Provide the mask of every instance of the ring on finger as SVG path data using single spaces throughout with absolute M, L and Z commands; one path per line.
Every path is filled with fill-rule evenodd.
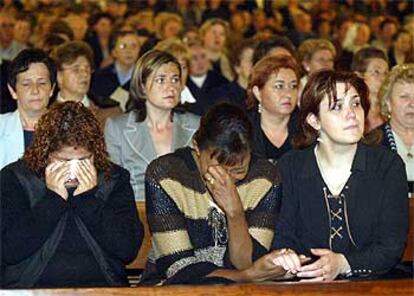
M 212 186 L 214 184 L 214 180 L 211 176 L 207 176 L 206 178 L 207 182 L 209 182 Z

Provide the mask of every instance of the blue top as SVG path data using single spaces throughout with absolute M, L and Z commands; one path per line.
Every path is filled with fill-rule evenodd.
M 33 140 L 34 131 L 32 131 L 24 130 L 24 142 L 25 150 L 29 147 Z

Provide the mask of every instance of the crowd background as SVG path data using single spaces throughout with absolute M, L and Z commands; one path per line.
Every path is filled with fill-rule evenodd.
M 198 81 L 199 89 L 192 89 L 192 94 L 202 97 L 211 90 L 229 82 L 241 75 L 237 69 L 237 58 L 234 54 L 243 39 L 250 39 L 258 42 L 276 35 L 288 37 L 297 50 L 306 39 L 320 38 L 328 40 L 335 46 L 334 64 L 336 69 L 350 70 L 352 55 L 360 49 L 371 45 L 383 50 L 392 66 L 413 60 L 414 2 L 407 0 L 390 1 L 378 0 L 366 0 L 362 1 L 342 0 L 335 1 L 323 0 L 316 1 L 307 0 L 267 1 L 237 0 L 231 1 L 209 0 L 180 0 L 162 1 L 152 0 L 124 1 L 120 0 L 98 1 L 75 1 L 41 0 L 15 1 L 5 0 L 0 2 L 0 59 L 2 66 L 2 98 L 1 113 L 12 111 L 16 108 L 14 100 L 8 100 L 9 94 L 5 85 L 7 73 L 7 61 L 13 59 L 21 49 L 28 47 L 41 48 L 49 52 L 58 45 L 71 40 L 83 40 L 90 45 L 94 53 L 94 73 L 93 78 L 98 77 L 97 83 L 92 83 L 92 91 L 100 95 L 111 95 L 112 88 L 103 94 L 99 92 L 102 74 L 98 69 L 104 69 L 120 59 L 122 54 L 114 52 L 114 45 L 111 41 L 111 36 L 116 31 L 133 31 L 138 37 L 139 43 L 132 49 L 139 54 L 131 58 L 133 62 L 146 51 L 152 48 L 160 41 L 175 37 L 181 39 L 190 50 L 195 43 L 200 43 L 206 52 L 212 71 L 221 74 L 219 78 L 215 76 L 207 86 L 196 79 L 205 73 L 203 61 L 194 61 L 191 66 L 187 84 L 191 86 L 192 82 Z M 195 108 L 195 113 L 202 114 L 205 110 Z M 304 66 L 301 73 L 305 77 L 308 72 Z M 296 49 L 294 53 L 297 58 L 302 57 Z
M 244 282 L 244 274 L 232 271 L 253 269 L 253 276 L 247 280 L 267 279 L 262 273 L 271 256 L 278 275 L 282 269 L 304 277 L 330 281 L 340 275 L 384 272 L 397 263 L 405 242 L 407 210 L 406 182 L 413 193 L 414 115 L 414 1 L 359 0 L 289 0 L 285 1 L 235 0 L 60 1 L 56 0 L 7 1 L 0 1 L 0 87 L 0 170 L 6 176 L 19 162 L 14 162 L 23 156 L 26 162 L 31 151 L 44 152 L 40 139 L 49 142 L 60 138 L 51 135 L 68 135 L 68 141 L 61 141 L 50 153 L 65 160 L 58 170 L 59 195 L 70 204 L 77 191 L 68 197 L 63 179 L 72 160 L 81 161 L 79 188 L 95 188 L 98 174 L 108 172 L 100 167 L 99 159 L 89 160 L 97 146 L 88 140 L 90 134 L 99 135 L 100 152 L 106 159 L 126 169 L 121 170 L 130 183 L 120 187 L 128 190 L 128 211 L 135 213 L 132 191 L 136 202 L 146 200 L 148 222 L 157 248 L 149 255 L 149 261 L 173 283 L 191 282 L 198 273 L 181 271 L 182 267 L 203 262 L 206 253 L 221 268 L 216 271 L 208 264 L 201 269 L 204 275 Z M 286 174 L 292 166 L 286 153 L 295 148 L 303 148 L 296 140 L 307 127 L 311 132 L 311 146 L 302 155 L 316 158 L 310 171 L 297 166 L 297 171 L 320 172 L 318 187 L 311 192 L 320 197 L 322 188 L 325 200 L 345 215 L 345 224 L 338 222 L 330 235 L 333 239 L 344 228 L 349 239 L 333 247 L 322 240 L 308 243 L 305 236 L 300 238 L 308 256 L 321 257 L 306 267 L 299 266 L 311 257 L 301 257 L 301 246 L 292 247 L 298 254 L 285 249 L 290 243 L 283 242 L 273 254 L 268 255 L 256 242 L 269 249 L 276 223 L 273 210 L 261 221 L 254 212 L 274 208 L 268 204 L 252 207 L 243 203 L 251 200 L 236 193 L 236 187 L 257 177 L 255 172 L 279 189 L 279 177 L 262 175 L 279 162 L 283 184 L 290 184 Z M 165 201 L 170 202 L 171 220 L 167 226 L 175 229 L 179 236 L 193 229 L 181 229 L 182 221 L 171 219 L 188 213 L 175 207 L 174 198 L 192 202 L 190 195 L 205 195 L 208 201 L 204 214 L 194 213 L 215 234 L 214 241 L 193 246 L 186 237 L 178 246 L 168 243 L 176 240 L 155 217 L 160 217 L 158 210 L 166 212 Z M 356 180 L 364 185 L 362 190 L 349 192 L 349 197 L 364 201 L 377 200 L 380 194 L 385 200 L 371 217 L 359 206 L 365 223 L 347 222 L 347 205 L 340 202 L 349 186 L 354 187 Z M 2 226 L 11 250 L 15 249 L 7 235 L 16 235 L 26 256 L 26 240 L 19 239 L 21 230 L 12 228 L 25 215 L 14 215 L 15 198 L 6 177 L 0 190 L 10 194 L 2 209 L 8 219 Z M 84 285 L 125 284 L 124 265 L 131 260 L 140 243 L 135 241 L 115 269 L 122 280 L 104 279 L 98 271 L 114 258 L 107 256 L 89 275 L 100 275 Z M 177 179 L 176 169 L 193 177 L 200 173 L 199 183 L 183 196 L 170 194 L 164 185 L 171 180 L 188 189 L 186 181 Z M 368 165 L 376 179 L 373 183 L 363 182 L 355 172 L 365 154 L 377 157 Z M 353 248 L 358 246 L 358 230 L 375 229 L 369 236 L 362 232 L 367 253 L 356 251 L 357 258 L 353 257 Z M 80 117 L 55 124 L 66 107 Z M 53 271 L 47 268 L 39 282 L 25 286 L 47 286 Z M 10 272 L 9 282 L 32 279 L 29 272 L 24 276 Z M 380 159 L 384 154 L 397 169 L 371 169 L 387 163 Z M 365 143 L 380 143 L 380 139 L 395 154 L 382 148 L 364 148 Z M 11 252 L 6 252 L 5 267 L 17 265 Z M 299 216 L 288 208 L 282 211 L 288 222 Z M 248 163 L 255 157 L 270 160 L 239 167 L 234 163 Z M 392 239 L 384 230 L 394 228 L 399 230 L 398 239 Z M 291 196 L 304 196 L 297 189 L 292 180 Z M 92 132 L 76 127 L 79 122 L 96 129 Z M 26 197 L 22 198 L 22 208 L 31 216 Z M 222 203 L 229 189 L 232 193 L 231 204 Z M 249 237 L 248 227 L 259 229 L 259 235 Z M 329 171 L 328 177 L 342 175 L 342 182 L 325 177 L 323 171 Z M 240 147 L 234 144 L 233 130 L 240 135 Z M 58 286 L 73 285 L 71 276 L 67 283 L 53 282 Z M 374 259 L 386 252 L 390 261 Z M 377 224 L 377 212 L 388 216 Z M 349 229 L 355 223 L 357 243 Z M 192 170 L 180 169 L 189 159 Z M 331 196 L 339 199 L 339 206 L 327 199 Z M 210 193 L 218 205 L 210 207 Z M 238 246 L 246 246 L 252 252 L 243 252 Z M 87 265 L 87 261 L 79 259 L 74 264 Z M 265 201 L 269 199 L 263 193 L 257 200 Z M 101 242 L 111 245 L 112 236 L 107 234 L 108 241 Z M 227 162 L 224 155 L 234 147 Z M 48 125 L 42 122 L 49 116 L 53 116 Z M 351 139 L 347 136 L 350 130 L 357 135 Z M 41 167 L 28 165 L 35 173 Z M 64 231 L 70 239 L 72 227 Z M 273 203 L 279 202 L 279 197 L 269 198 Z M 53 188 L 52 184 L 46 179 L 46 188 Z M 64 132 L 53 132 L 55 127 L 62 128 Z M 310 212 L 313 216 L 322 217 L 319 212 Z M 21 223 L 22 227 L 31 227 L 31 223 Z M 381 249 L 385 245 L 396 252 Z M 83 253 L 73 244 L 73 251 Z M 85 132 L 77 138 L 76 132 Z

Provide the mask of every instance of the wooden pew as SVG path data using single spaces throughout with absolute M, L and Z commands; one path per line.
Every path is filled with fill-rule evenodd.
M 409 230 L 407 238 L 407 244 L 404 253 L 403 257 L 403 261 L 414 261 L 414 195 L 412 194 L 410 199 L 409 197 Z
M 252 295 L 257 296 L 271 295 L 282 296 L 305 296 L 316 295 L 320 296 L 335 295 L 353 296 L 368 295 L 374 295 L 379 296 L 390 295 L 394 296 L 401 295 L 414 295 L 414 282 L 411 278 L 401 280 L 361 281 L 339 281 L 320 283 L 305 283 L 293 282 L 287 283 L 269 282 L 258 284 L 211 285 L 195 286 L 144 287 L 136 288 L 114 288 L 52 289 L 18 290 L 4 290 L 0 291 L 0 295 L 5 296 L 35 296 L 39 295 L 54 296 L 74 296 L 78 295 L 101 296 L 126 296 L 131 295 L 154 296 L 159 296 L 163 295 L 168 296 L 211 296 L 215 295 L 224 296 L 248 296 Z
M 136 207 L 141 221 L 144 226 L 144 239 L 137 257 L 136 258 L 132 263 L 127 266 L 128 269 L 144 269 L 149 251 L 150 251 L 151 245 L 150 234 L 148 226 L 145 208 L 145 202 L 143 201 L 137 201 L 136 203 Z
M 137 201 L 136 206 L 142 223 L 143 223 L 145 232 L 144 236 L 144 240 L 141 247 L 137 257 L 127 268 L 132 269 L 144 269 L 147 257 L 151 247 L 151 243 L 149 230 L 146 216 L 145 207 L 145 201 Z M 407 240 L 407 244 L 404 253 L 403 257 L 403 261 L 414 261 L 414 197 L 409 199 L 409 230 Z

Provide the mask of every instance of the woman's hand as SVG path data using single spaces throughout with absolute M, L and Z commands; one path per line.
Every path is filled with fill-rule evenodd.
M 50 190 L 55 192 L 65 200 L 67 200 L 68 196 L 67 190 L 65 186 L 65 182 L 68 177 L 68 172 L 69 166 L 67 162 L 55 160 L 48 165 L 45 170 L 45 177 L 46 187 Z
M 79 163 L 76 175 L 79 183 L 74 193 L 74 196 L 78 195 L 87 191 L 93 188 L 97 185 L 97 171 L 94 165 L 93 164 L 93 158 L 91 159 L 87 159 L 79 161 Z
M 284 268 L 284 270 L 293 275 L 296 275 L 302 266 L 302 264 L 307 262 L 311 259 L 303 255 L 297 255 L 293 250 L 289 249 L 282 249 L 277 251 L 279 252 L 275 255 L 277 255 L 274 259 L 275 264 Z
M 248 279 L 251 281 L 260 281 L 280 279 L 292 278 L 296 272 L 300 269 L 302 264 L 306 263 L 310 259 L 302 255 L 298 256 L 295 252 L 289 249 L 282 249 L 280 250 L 275 250 L 263 256 L 254 262 L 253 266 L 246 271 L 248 275 Z
M 243 207 L 236 187 L 234 181 L 224 168 L 219 165 L 214 166 L 209 166 L 208 171 L 204 176 L 207 181 L 207 187 L 212 194 L 212 196 L 215 201 L 224 212 L 228 216 L 233 217 L 244 213 Z
M 335 279 L 339 274 L 344 273 L 349 269 L 349 265 L 344 255 L 340 253 L 335 253 L 328 249 L 311 249 L 312 254 L 319 256 L 318 260 L 311 264 L 301 267 L 297 275 L 298 277 L 309 278 L 305 281 L 331 281 Z

